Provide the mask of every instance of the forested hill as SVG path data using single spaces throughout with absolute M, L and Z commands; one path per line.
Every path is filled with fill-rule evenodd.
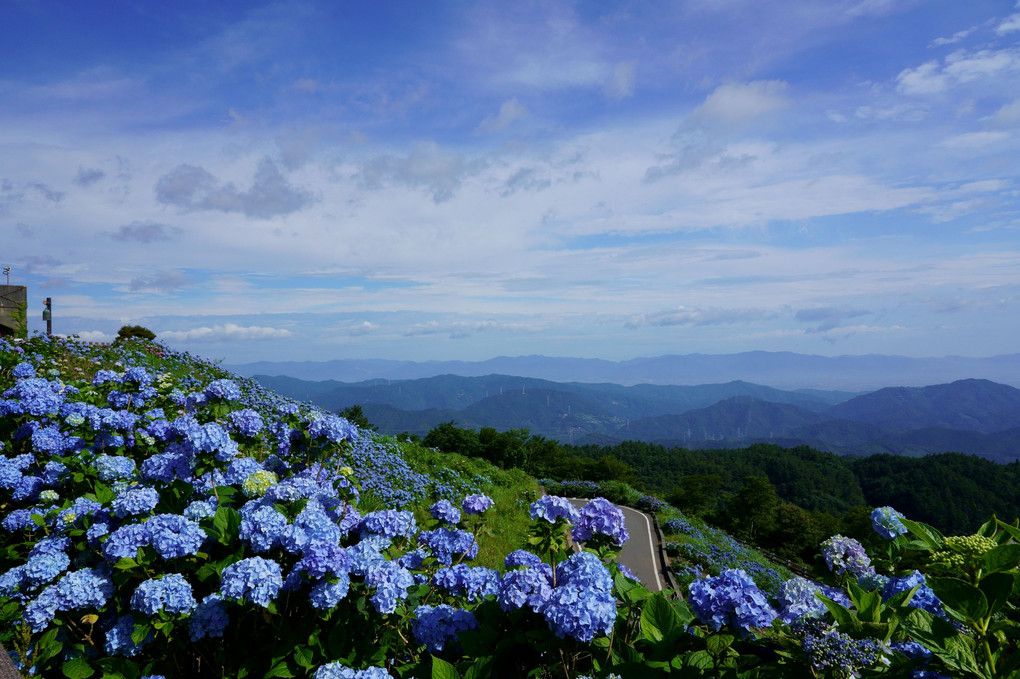
M 945 452 L 961 452 L 1004 463 L 1020 458 L 1020 389 L 986 380 L 972 379 L 925 387 L 891 387 L 864 394 L 811 390 L 786 391 L 742 381 L 691 386 L 567 383 L 504 375 L 469 377 L 445 375 L 406 381 L 376 380 L 354 383 L 329 381 L 315 382 L 285 377 L 256 377 L 265 386 L 290 397 L 309 401 L 334 412 L 357 404 L 382 433 L 424 435 L 438 424 L 451 421 L 464 428 L 528 429 L 532 433 L 566 443 L 612 444 L 632 440 L 693 448 L 736 448 L 764 441 L 790 447 L 802 445 L 843 455 L 886 453 L 913 456 Z

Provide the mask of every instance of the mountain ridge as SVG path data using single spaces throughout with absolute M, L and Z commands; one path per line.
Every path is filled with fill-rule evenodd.
M 752 351 L 732 354 L 674 354 L 615 361 L 597 359 L 539 356 L 503 356 L 481 361 L 416 361 L 381 359 L 336 359 L 329 361 L 269 361 L 223 366 L 242 376 L 281 375 L 308 380 L 335 380 L 359 382 L 371 379 L 407 380 L 450 374 L 468 377 L 502 374 L 564 382 L 611 383 L 627 386 L 639 384 L 694 385 L 742 380 L 779 389 L 816 389 L 858 392 L 875 390 L 892 385 L 915 388 L 970 378 L 986 379 L 1020 388 L 1020 353 L 983 357 L 944 356 L 940 357 L 912 357 L 878 354 L 827 356 L 789 352 Z

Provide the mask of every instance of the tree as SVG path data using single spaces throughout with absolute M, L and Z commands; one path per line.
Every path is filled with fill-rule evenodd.
M 725 510 L 731 530 L 753 540 L 759 531 L 766 532 L 773 526 L 775 514 L 779 499 L 775 488 L 767 478 L 762 476 L 749 476 L 744 479 L 743 484 L 736 494 L 730 498 Z
M 345 419 L 362 429 L 376 431 L 378 431 L 378 427 L 370 423 L 364 413 L 361 404 L 350 406 L 339 411 L 338 414 Z
M 127 340 L 155 340 L 156 334 L 147 328 L 138 325 L 130 326 L 124 326 L 121 327 L 114 341 L 115 343 Z

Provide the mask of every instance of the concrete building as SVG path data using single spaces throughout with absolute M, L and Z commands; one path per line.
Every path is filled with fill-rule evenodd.
M 6 337 L 16 335 L 18 331 L 18 324 L 15 319 L 15 313 L 19 307 L 24 309 L 27 318 L 27 286 L 0 285 L 0 336 Z

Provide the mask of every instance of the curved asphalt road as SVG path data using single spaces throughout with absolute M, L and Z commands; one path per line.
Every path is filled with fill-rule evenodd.
M 626 565 L 649 591 L 659 591 L 667 587 L 661 574 L 662 565 L 658 557 L 659 551 L 651 518 L 646 514 L 635 509 L 617 505 L 624 514 L 625 524 L 630 537 L 623 547 L 617 561 Z M 570 498 L 571 503 L 579 509 L 589 500 L 585 499 Z

